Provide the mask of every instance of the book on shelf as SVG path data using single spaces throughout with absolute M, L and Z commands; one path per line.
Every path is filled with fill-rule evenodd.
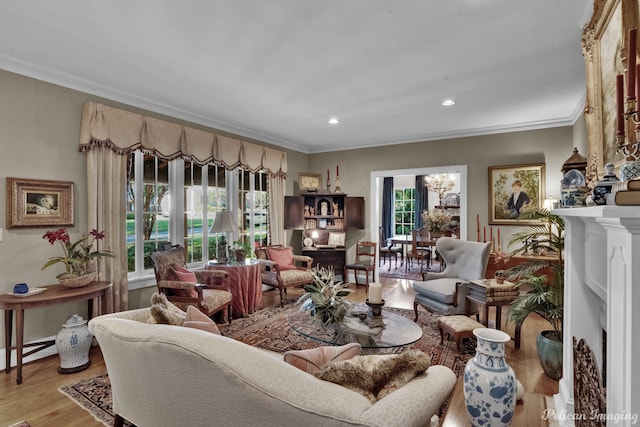
M 619 191 L 640 191 L 640 178 L 636 178 L 629 180 L 625 181 L 621 181 L 613 183 L 611 189 L 612 193 Z
M 616 205 L 640 205 L 640 190 L 619 190 L 612 194 Z

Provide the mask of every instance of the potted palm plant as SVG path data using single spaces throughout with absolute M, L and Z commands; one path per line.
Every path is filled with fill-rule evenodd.
M 562 338 L 564 291 L 564 264 L 563 260 L 564 240 L 564 222 L 562 218 L 543 208 L 539 208 L 533 211 L 522 214 L 519 219 L 533 220 L 537 222 L 511 236 L 508 245 L 521 244 L 519 248 L 513 251 L 510 255 L 524 254 L 548 255 L 548 259 L 537 258 L 510 268 L 506 273 L 508 279 L 519 286 L 527 286 L 529 290 L 514 300 L 506 316 L 507 321 L 520 326 L 531 313 L 536 313 L 549 323 L 553 329 L 541 331 L 537 339 L 537 350 L 544 373 L 556 380 L 562 377 Z

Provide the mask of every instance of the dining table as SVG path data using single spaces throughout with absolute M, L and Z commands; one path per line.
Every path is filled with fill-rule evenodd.
M 392 245 L 398 244 L 401 245 L 403 257 L 406 259 L 407 257 L 407 251 L 406 246 L 413 244 L 413 239 L 412 235 L 396 235 L 389 239 Z M 435 247 L 437 240 L 436 238 L 431 238 L 425 239 L 420 236 L 417 236 L 416 241 L 421 247 Z M 408 268 L 408 261 L 405 267 Z

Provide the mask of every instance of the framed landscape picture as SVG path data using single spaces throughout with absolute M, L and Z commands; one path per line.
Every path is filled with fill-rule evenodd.
M 74 182 L 29 179 L 13 178 L 7 177 L 7 228 L 24 227 L 74 226 L 74 207 L 73 200 Z
M 536 223 L 534 221 L 518 220 L 523 213 L 531 211 L 542 206 L 544 199 L 544 164 L 524 164 L 519 165 L 495 166 L 489 167 L 489 224 L 515 225 Z

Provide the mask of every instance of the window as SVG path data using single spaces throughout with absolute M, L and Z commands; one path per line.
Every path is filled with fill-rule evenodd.
M 218 211 L 236 212 L 244 217 L 244 221 L 238 221 L 240 234 L 251 242 L 267 243 L 268 206 L 267 173 L 253 173 L 238 169 L 231 171 L 216 165 L 200 165 L 181 159 L 169 161 L 138 151 L 128 156 L 127 221 L 128 270 L 130 277 L 145 276 L 152 272 L 151 253 L 172 242 L 180 242 L 186 248 L 187 264 L 200 264 L 217 257 L 217 248 L 219 241 L 223 248 L 227 245 L 227 236 L 208 233 Z M 228 200 L 238 201 L 236 206 L 228 204 Z M 237 198 L 227 196 L 237 192 Z M 228 236 L 234 240 L 239 236 Z
M 401 188 L 395 187 L 394 221 L 395 235 L 410 235 L 414 225 L 414 220 L 415 214 L 414 210 L 415 206 L 415 188 Z

